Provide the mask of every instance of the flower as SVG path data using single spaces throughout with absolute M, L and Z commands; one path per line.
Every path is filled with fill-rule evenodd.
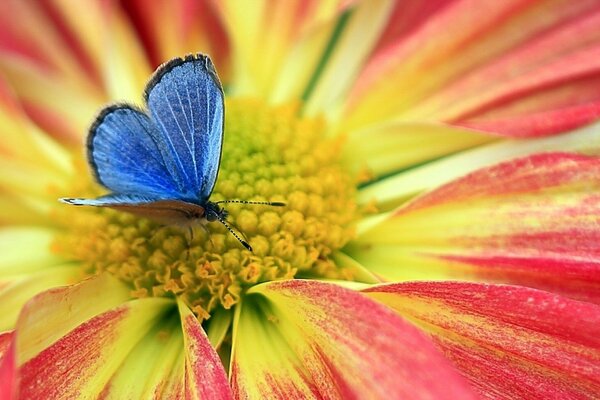
M 600 300 L 598 175 L 600 170 L 598 125 L 589 125 L 600 115 L 598 64 L 600 3 L 596 1 L 316 1 L 264 2 L 205 1 L 14 1 L 2 2 L 0 16 L 0 164 L 0 393 L 28 398 L 308 398 L 594 398 L 600 391 Z M 229 207 L 230 218 L 248 238 L 255 253 L 244 250 L 221 226 L 210 226 L 210 239 L 200 231 L 190 241 L 178 229 L 110 210 L 77 209 L 57 203 L 57 197 L 98 194 L 80 151 L 85 132 L 96 111 L 109 101 L 141 102 L 142 89 L 153 68 L 169 58 L 202 51 L 213 57 L 227 94 L 224 154 L 214 198 L 286 200 L 284 209 Z

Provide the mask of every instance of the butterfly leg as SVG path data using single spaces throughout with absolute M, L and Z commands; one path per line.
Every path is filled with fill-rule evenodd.
M 191 225 L 190 224 L 187 228 L 188 232 L 188 235 L 186 235 L 187 246 L 187 250 L 186 261 L 189 261 L 190 259 L 190 255 L 191 251 L 192 243 L 194 239 L 194 231 Z
M 206 225 L 202 223 L 199 224 L 203 230 L 206 234 L 206 235 L 214 249 L 215 245 L 213 241 L 211 236 L 210 231 Z

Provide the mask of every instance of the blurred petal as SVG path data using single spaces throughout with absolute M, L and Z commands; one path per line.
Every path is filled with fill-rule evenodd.
M 197 318 L 191 312 L 187 306 L 179 302 L 179 308 L 186 352 L 186 398 L 193 399 L 232 399 L 232 393 L 228 382 L 227 375 L 217 354 L 211 345 L 206 334 Z
M 133 28 L 122 9 L 116 1 L 98 3 L 100 23 L 102 43 L 102 63 L 103 79 L 110 98 L 137 103 L 141 102 L 143 90 L 152 71 L 146 56 Z
M 11 278 L 9 279 L 0 277 L 0 331 L 13 328 L 21 309 L 26 302 L 36 295 L 51 288 L 72 284 L 81 278 L 81 270 L 76 266 L 55 266 L 43 268 L 44 270 L 26 274 L 25 276 Z
M 8 279 L 17 278 L 38 272 L 43 272 L 49 267 L 56 266 L 63 262 L 62 260 L 51 251 L 51 244 L 55 234 L 55 231 L 48 229 L 32 227 L 5 227 L 0 229 L 0 281 L 5 281 Z
M 234 81 L 231 88 L 233 93 L 241 95 L 256 95 L 281 101 L 285 99 L 300 98 L 317 66 L 330 37 L 334 32 L 338 16 L 348 7 L 352 0 L 306 1 L 302 0 L 286 1 L 262 0 L 249 3 L 226 0 L 215 3 L 231 41 Z M 289 69 L 294 70 L 293 74 L 286 73 Z M 280 73 L 287 77 L 280 78 Z
M 356 292 L 330 284 L 311 281 L 294 280 L 267 283 L 253 287 L 236 315 L 232 356 L 231 379 L 236 396 L 243 398 L 352 398 L 358 395 L 367 398 L 472 398 L 469 387 L 465 385 L 421 333 L 383 307 Z
M 67 27 L 54 11 L 51 1 L 30 1 L 6 0 L 0 6 L 0 71 L 11 81 L 28 114 L 45 130 L 53 135 L 72 141 L 83 133 L 83 129 L 102 100 L 102 92 L 98 89 L 97 71 L 92 71 L 76 36 L 67 31 Z M 69 2 L 71 8 L 77 11 L 79 20 L 85 20 L 92 7 L 93 2 L 86 2 L 85 9 L 75 7 L 77 3 Z M 94 28 L 97 35 L 98 25 L 89 25 Z M 61 101 L 56 101 L 59 92 Z
M 454 152 L 488 142 L 494 139 L 476 133 L 468 129 L 440 124 L 424 122 L 392 122 L 386 125 L 379 125 L 369 129 L 350 132 L 347 137 L 344 149 L 346 162 L 351 170 L 366 172 L 369 176 L 380 176 Z
M 87 85 L 86 81 L 89 77 L 81 73 L 82 65 L 73 45 L 66 39 L 59 23 L 53 18 L 48 1 L 29 1 L 7 0 L 2 2 L 0 16 L 0 48 L 3 53 L 10 53 L 22 59 L 43 69 L 71 76 L 73 81 L 78 81 L 78 84 Z
M 392 213 L 382 222 L 362 232 L 349 253 L 365 266 L 388 279 L 436 279 L 461 278 L 513 283 L 545 289 L 600 303 L 600 255 L 597 244 L 600 239 L 600 182 L 600 158 L 558 153 L 549 153 L 516 160 L 477 171 L 426 194 Z
M 600 17 L 599 3 L 594 0 L 572 1 L 562 0 L 533 2 L 525 0 L 483 3 L 473 0 L 438 2 L 440 6 L 429 14 L 427 19 L 417 18 L 407 24 L 405 15 L 393 13 L 388 25 L 399 25 L 400 36 L 391 29 L 387 29 L 370 62 L 359 77 L 342 120 L 346 129 L 353 129 L 391 119 L 440 121 L 509 136 L 535 136 L 556 133 L 593 121 L 600 116 L 599 75 L 598 53 L 600 36 L 596 28 Z M 422 10 L 410 10 L 417 15 L 423 15 Z M 423 9 L 431 10 L 432 5 L 426 4 Z
M 374 287 L 366 290 L 367 295 L 389 306 L 431 335 L 444 353 L 485 398 L 511 399 L 520 398 L 534 399 L 545 398 L 594 398 L 600 391 L 600 307 L 536 290 L 511 286 L 450 282 L 417 282 Z
M 209 0 L 182 0 L 178 1 L 160 0 L 150 2 L 142 0 L 129 0 L 122 3 L 124 8 L 132 20 L 154 66 L 172 58 L 181 56 L 188 53 L 202 52 L 209 54 L 218 71 L 221 81 L 227 82 L 224 78 L 227 68 L 229 45 L 224 29 Z
M 174 309 L 172 300 L 155 298 L 127 301 L 129 290 L 121 283 L 108 275 L 102 275 L 73 286 L 49 291 L 35 297 L 24 307 L 17 324 L 17 363 L 19 367 L 19 393 L 25 398 L 54 398 L 97 397 L 102 393 L 111 390 L 105 387 L 132 349 L 169 311 Z
M 600 125 L 594 124 L 569 133 L 547 137 L 524 140 L 509 140 L 482 146 L 453 155 L 447 156 L 439 160 L 432 161 L 422 166 L 418 166 L 369 184 L 360 189 L 358 195 L 358 201 L 363 204 L 376 201 L 379 209 L 390 210 L 400 205 L 408 198 L 423 191 L 433 189 L 481 168 L 493 165 L 500 162 L 537 153 L 556 151 L 564 152 L 568 151 L 586 154 L 599 154 L 600 144 Z M 374 153 L 371 158 L 366 159 L 365 164 L 378 166 Z M 442 149 L 444 145 L 427 144 L 432 147 Z M 363 145 L 368 148 L 373 145 L 367 140 Z M 354 143 L 359 143 L 358 137 L 351 136 Z M 400 143 L 401 139 L 394 139 Z M 393 139 L 387 139 L 390 143 Z M 352 152 L 358 146 L 354 146 Z
M 354 7 L 350 16 L 338 38 L 331 53 L 318 77 L 318 81 L 307 100 L 306 109 L 306 114 L 315 114 L 319 112 L 331 112 L 337 109 L 346 98 L 348 92 L 365 60 L 370 53 L 389 16 L 393 2 L 386 0 L 370 0 L 361 2 Z M 366 25 L 370 29 L 365 29 Z
M 72 168 L 70 156 L 64 148 L 42 131 L 30 121 L 16 95 L 12 89 L 4 79 L 0 78 L 0 134 L 0 152 L 3 156 L 29 162 L 48 169 L 47 174 L 51 175 L 70 172 Z

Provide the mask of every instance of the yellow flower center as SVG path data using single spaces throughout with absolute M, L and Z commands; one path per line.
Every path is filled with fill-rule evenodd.
M 290 105 L 272 108 L 253 100 L 228 100 L 222 158 L 218 180 L 210 200 L 233 199 L 257 201 L 285 201 L 286 207 L 227 204 L 228 221 L 247 238 L 254 251 L 247 251 L 218 221 L 207 224 L 210 236 L 200 227 L 194 229 L 193 237 L 184 229 L 160 224 L 122 212 L 104 208 L 61 206 L 55 217 L 65 227 L 54 243 L 55 251 L 71 259 L 81 261 L 87 276 L 107 271 L 131 285 L 133 297 L 160 296 L 181 296 L 200 319 L 205 319 L 219 307 L 228 309 L 238 302 L 245 289 L 259 282 L 296 278 L 352 279 L 352 272 L 336 266 L 331 256 L 353 237 L 352 223 L 357 217 L 354 183 L 338 161 L 341 143 L 339 139 L 325 140 L 325 123 L 321 120 L 298 117 L 297 108 Z M 86 183 L 86 187 L 68 195 L 95 196 L 99 194 L 97 186 Z

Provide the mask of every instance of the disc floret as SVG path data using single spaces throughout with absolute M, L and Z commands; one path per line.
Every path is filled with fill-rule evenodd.
M 149 220 L 109 209 L 74 208 L 63 206 L 57 209 L 56 217 L 65 227 L 54 243 L 55 251 L 82 263 L 84 274 L 91 275 L 107 271 L 131 285 L 133 297 L 162 296 L 178 296 L 184 299 L 200 318 L 208 318 L 216 308 L 231 308 L 247 288 L 260 282 L 303 277 L 337 279 L 353 279 L 350 271 L 337 267 L 332 258 L 334 252 L 344 246 L 353 236 L 352 222 L 357 218 L 353 181 L 338 161 L 340 140 L 324 140 L 326 125 L 322 120 L 299 118 L 296 107 L 289 105 L 272 108 L 253 100 L 227 101 L 223 154 L 217 183 L 210 200 L 214 202 L 229 199 L 285 202 L 284 207 L 231 203 L 218 205 L 228 212 L 227 221 L 246 238 L 253 251 L 247 251 L 219 222 L 209 223 L 207 231 L 196 226 L 191 236 L 187 229 L 175 226 L 164 226 Z M 82 195 L 98 195 L 98 186 L 91 186 L 80 190 Z

